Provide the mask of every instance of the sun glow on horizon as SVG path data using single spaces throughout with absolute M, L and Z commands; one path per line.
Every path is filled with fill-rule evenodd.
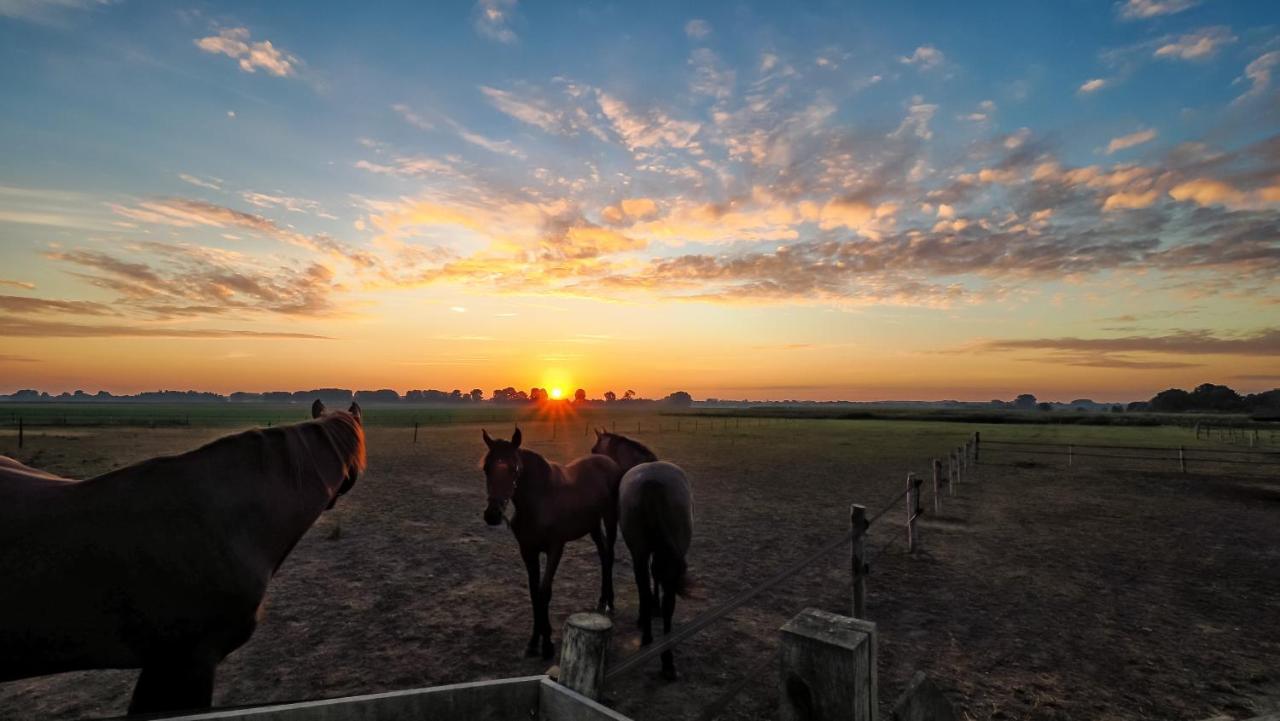
M 553 387 L 550 391 L 550 395 L 551 399 L 555 400 L 559 400 L 563 398 L 563 390 L 558 387 Z

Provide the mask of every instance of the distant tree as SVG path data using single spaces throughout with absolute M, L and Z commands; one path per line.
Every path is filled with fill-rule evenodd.
M 1048 402 L 1039 402 L 1035 407 L 1040 411 L 1045 411 L 1045 412 L 1053 410 L 1053 405 Z
M 606 402 L 611 403 L 617 401 L 617 395 L 612 391 L 606 391 L 603 396 Z
M 1037 400 L 1034 395 L 1028 393 L 1018 395 L 1013 402 L 1013 407 L 1024 410 L 1031 410 L 1037 408 Z
M 397 403 L 401 401 L 401 397 L 395 390 L 389 389 L 380 389 L 378 390 L 360 390 L 355 393 L 355 400 L 361 404 L 378 403 Z
M 1121 413 L 1125 410 L 1118 404 L 1113 404 L 1110 408 L 1110 413 Z
M 672 393 L 663 399 L 663 403 L 677 407 L 688 407 L 692 405 L 693 399 L 689 393 L 682 391 L 677 391 Z
M 1138 401 L 1134 402 L 1131 402 L 1126 405 L 1126 412 L 1132 413 L 1137 412 L 1146 412 L 1150 410 L 1150 406 L 1149 402 Z
M 1172 388 L 1160 392 L 1150 400 L 1149 406 L 1152 411 L 1161 412 L 1182 412 L 1190 409 L 1191 403 L 1191 395 L 1183 389 Z
M 1227 386 L 1205 383 L 1195 388 L 1190 394 L 1190 407 L 1194 410 L 1199 410 L 1225 412 L 1238 412 L 1246 410 L 1245 400 L 1239 393 Z
M 472 402 L 483 402 L 484 394 L 482 390 L 477 388 L 471 390 L 469 395 Z
M 587 401 L 586 391 L 581 388 L 574 391 L 574 402 L 579 404 L 586 403 Z
M 450 392 L 449 396 L 450 402 L 460 402 L 464 400 L 463 392 L 459 389 L 455 389 Z
M 623 401 L 630 401 L 635 399 L 636 394 L 634 390 L 626 390 L 623 397 Z
M 529 400 L 536 402 L 545 402 L 549 397 L 546 389 L 534 387 L 531 390 L 529 394 Z

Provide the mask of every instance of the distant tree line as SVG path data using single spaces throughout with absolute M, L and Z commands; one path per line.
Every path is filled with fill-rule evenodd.
M 467 392 L 457 389 L 450 391 L 432 389 L 407 391 L 403 396 L 393 389 L 361 390 L 322 388 L 303 391 L 235 392 L 228 395 L 197 391 L 151 391 L 130 395 L 114 395 L 105 391 L 90 394 L 82 390 L 54 395 L 30 389 L 21 390 L 9 395 L 0 395 L 0 401 L 21 402 L 125 402 L 160 403 L 309 403 L 318 398 L 327 404 L 348 404 L 354 401 L 364 404 L 464 404 L 492 403 L 499 404 L 529 404 L 546 403 L 553 400 L 548 389 L 535 387 L 528 392 L 507 387 L 494 390 L 487 399 L 483 390 L 475 388 Z M 612 391 L 606 391 L 601 399 L 589 399 L 585 390 L 578 388 L 571 399 L 562 399 L 575 405 L 652 404 L 685 407 L 692 405 L 693 400 L 689 392 L 677 391 L 659 399 L 639 398 L 633 390 L 626 390 L 621 399 Z
M 1171 388 L 1160 392 L 1147 402 L 1130 404 L 1130 409 L 1172 413 L 1187 412 L 1243 413 L 1272 415 L 1280 412 L 1280 388 L 1254 394 L 1242 395 L 1228 386 L 1204 383 L 1189 392 L 1178 388 Z

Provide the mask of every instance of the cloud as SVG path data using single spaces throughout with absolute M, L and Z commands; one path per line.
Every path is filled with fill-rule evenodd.
M 399 156 L 392 158 L 390 164 L 361 160 L 354 163 L 354 167 L 377 174 L 392 175 L 406 177 L 425 177 L 435 175 L 451 176 L 456 174 L 455 169 L 447 162 L 426 156 L 418 155 L 411 156 Z
M 59 313 L 100 316 L 114 314 L 109 306 L 89 301 L 74 301 L 56 300 L 16 296 L 0 295 L 0 311 L 24 314 Z
M 221 180 L 216 178 L 203 179 L 193 175 L 184 173 L 180 173 L 178 177 L 185 182 L 198 187 L 215 190 L 221 190 Z
M 1230 29 L 1224 26 L 1201 28 L 1193 33 L 1183 35 L 1176 39 L 1160 45 L 1154 52 L 1155 57 L 1168 59 L 1197 60 L 1206 59 L 1213 56 L 1220 47 L 1235 42 L 1237 38 L 1231 34 Z
M 505 44 L 515 43 L 518 39 L 517 35 L 509 26 L 515 9 L 517 5 L 517 0 L 479 0 L 476 4 L 474 10 L 475 17 L 473 26 L 478 34 L 483 37 Z
M 1102 89 L 1109 85 L 1109 81 L 1102 78 L 1094 78 L 1083 83 L 1078 89 L 1078 93 L 1083 94 L 1090 94 Z
M 224 28 L 216 35 L 198 39 L 193 42 L 203 51 L 214 54 L 223 54 L 238 61 L 239 66 L 244 72 L 253 73 L 259 68 L 278 77 L 286 77 L 294 75 L 301 62 L 298 58 L 277 48 L 269 41 L 250 42 L 250 32 L 246 27 Z
M 728 98 L 732 94 L 736 79 L 736 73 L 721 61 L 714 52 L 706 48 L 698 48 L 692 52 L 689 63 L 694 73 L 690 88 L 694 93 L 721 100 Z
M 0 16 L 44 24 L 60 24 L 65 14 L 109 5 L 114 0 L 0 0 Z
M 179 328 L 169 325 L 91 325 L 61 322 L 31 320 L 0 316 L 0 337 L 62 337 L 67 338 L 100 337 L 145 337 L 199 339 L 288 339 L 331 340 L 328 336 L 294 332 L 218 329 Z
M 37 287 L 34 283 L 9 279 L 0 279 L 0 286 L 5 286 L 28 290 L 32 290 Z
M 480 90 L 497 110 L 521 122 L 531 125 L 551 134 L 567 136 L 574 136 L 584 131 L 588 132 L 602 140 L 607 140 L 605 133 L 597 127 L 590 110 L 582 105 L 588 96 L 587 89 L 574 85 L 564 86 L 565 96 L 552 99 L 536 88 L 522 88 L 523 92 L 508 91 L 481 85 Z
M 710 25 L 707 21 L 700 19 L 691 19 L 684 25 L 684 31 L 687 36 L 694 39 L 700 39 L 704 38 L 710 34 L 712 30 Z
M 960 116 L 962 119 L 978 123 L 987 122 L 995 113 L 997 109 L 996 103 L 991 100 L 984 100 L 979 103 L 975 112 Z
M 1163 335 L 1127 336 L 1108 338 L 1090 338 L 1068 337 L 994 340 L 983 343 L 979 348 L 989 351 L 1043 350 L 1077 352 L 1124 353 L 1143 353 L 1181 355 L 1215 355 L 1280 356 L 1280 328 L 1269 328 L 1234 336 L 1225 336 L 1209 330 L 1183 330 Z
M 1149 142 L 1157 137 L 1158 132 L 1154 129 L 1146 129 L 1111 139 L 1106 148 L 1106 154 L 1111 155 L 1118 151 L 1126 149 Z
M 1145 19 L 1182 12 L 1197 5 L 1200 0 L 1126 0 L 1116 5 L 1117 14 L 1121 19 L 1130 20 Z
M 7 354 L 0 354 L 0 363 L 31 363 L 40 362 L 39 359 L 30 357 Z
M 406 105 L 402 104 L 395 104 L 390 107 L 397 113 L 408 123 L 420 129 L 429 131 L 435 129 L 435 125 L 430 121 L 424 118 L 413 111 Z
M 1236 98 L 1235 102 L 1239 103 L 1263 95 L 1270 86 L 1273 71 L 1280 62 L 1280 51 L 1271 51 L 1260 56 L 1247 65 L 1243 75 L 1252 85 L 1247 92 Z
M 610 121 L 615 132 L 620 136 L 627 147 L 634 152 L 643 149 L 668 147 L 673 148 L 688 148 L 694 145 L 694 138 L 702 126 L 697 122 L 677 120 L 654 108 L 647 113 L 635 113 L 624 101 L 601 91 L 598 96 L 602 112 Z
M 916 48 L 910 56 L 899 57 L 899 61 L 904 64 L 911 65 L 922 71 L 927 71 L 938 67 L 944 62 L 945 58 L 943 53 L 931 45 L 924 45 Z

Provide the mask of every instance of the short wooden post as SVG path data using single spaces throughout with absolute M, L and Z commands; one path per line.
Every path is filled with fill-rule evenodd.
M 852 549 L 851 554 L 853 601 L 852 606 L 854 618 L 865 618 L 866 575 L 868 570 L 866 562 L 865 549 L 866 531 L 869 525 L 866 515 L 866 507 L 858 504 L 852 504 L 851 511 Z
M 939 492 L 941 477 L 941 460 L 934 458 L 932 464 L 933 496 L 934 501 L 935 513 L 940 513 L 941 507 L 941 497 Z
M 781 628 L 779 695 L 779 718 L 785 721 L 875 721 L 878 716 L 877 630 L 874 623 L 808 607 Z
M 973 434 L 973 458 L 976 465 L 980 460 L 980 433 L 976 431 Z
M 21 417 L 19 417 L 18 422 L 18 448 L 22 450 L 24 443 L 24 419 Z
M 572 614 L 565 623 L 562 642 L 559 683 L 593 700 L 599 700 L 603 693 L 605 663 L 613 626 L 609 617 L 599 613 L 584 612 Z
M 413 440 L 413 444 L 417 444 L 418 440 L 419 428 L 419 422 L 415 420 L 414 425 Z
M 916 520 L 920 512 L 920 501 L 919 497 L 921 481 L 914 473 L 909 473 L 907 481 L 908 486 L 906 495 L 907 511 L 907 539 L 909 552 L 914 552 L 918 544 L 919 538 Z
M 1185 451 L 1184 447 L 1180 445 L 1179 448 L 1179 461 L 1182 474 L 1187 472 L 1187 465 L 1185 455 Z
M 1068 444 L 1068 465 L 1069 467 L 1073 465 L 1074 452 L 1074 448 L 1073 444 Z

